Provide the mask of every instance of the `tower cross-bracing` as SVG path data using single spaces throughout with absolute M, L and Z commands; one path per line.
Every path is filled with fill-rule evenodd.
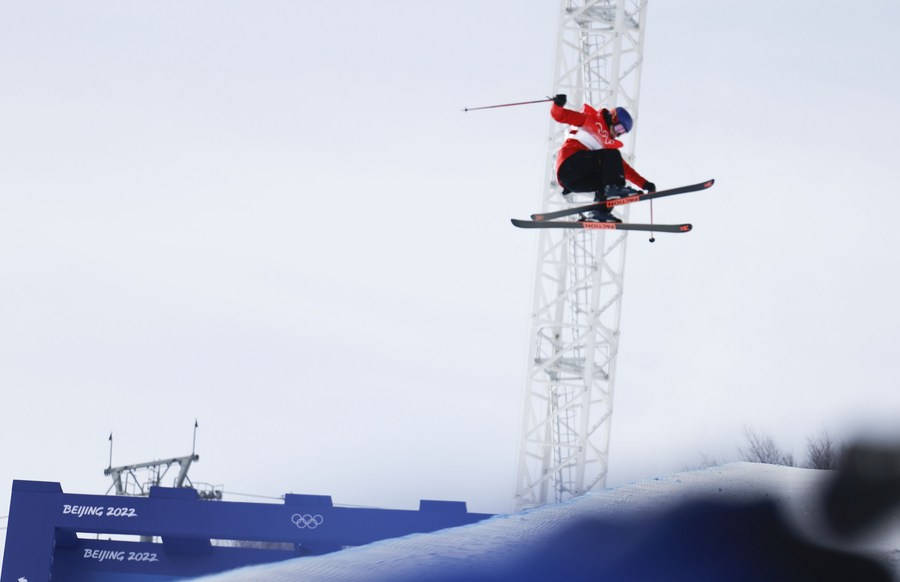
M 529 354 L 517 472 L 516 505 L 518 509 L 560 502 L 605 485 L 623 290 L 627 233 L 611 230 L 540 229 L 539 236 Z M 567 93 L 569 107 L 577 109 L 586 103 L 596 107 L 624 106 L 637 119 L 647 0 L 562 0 L 554 75 L 554 94 Z M 565 137 L 566 127 L 550 120 L 546 174 L 541 210 L 552 210 L 565 205 L 554 172 L 555 154 Z M 633 163 L 637 123 L 625 140 L 624 159 Z

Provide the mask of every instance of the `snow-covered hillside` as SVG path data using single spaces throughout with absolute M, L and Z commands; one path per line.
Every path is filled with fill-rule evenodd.
M 321 557 L 303 558 L 269 566 L 249 568 L 204 578 L 205 582 L 391 580 L 625 580 L 648 579 L 683 580 L 758 580 L 837 579 L 884 580 L 885 570 L 900 571 L 900 518 L 892 515 L 888 524 L 849 545 L 823 533 L 821 492 L 834 476 L 833 472 L 749 463 L 736 463 L 703 470 L 678 473 L 609 490 L 590 493 L 567 503 L 494 518 L 475 525 L 381 542 Z

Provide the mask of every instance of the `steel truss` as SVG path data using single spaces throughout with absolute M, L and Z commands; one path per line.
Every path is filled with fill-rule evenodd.
M 605 485 L 623 288 L 627 233 L 617 231 L 546 229 L 539 232 L 529 356 L 517 474 L 516 505 L 518 509 L 560 502 Z M 571 109 L 583 103 L 604 107 L 624 106 L 637 118 L 647 0 L 562 0 L 554 78 L 554 93 L 567 93 Z M 550 121 L 543 211 L 552 210 L 565 205 L 555 178 L 555 154 L 565 137 L 566 126 Z M 633 162 L 637 125 L 628 138 L 624 158 Z

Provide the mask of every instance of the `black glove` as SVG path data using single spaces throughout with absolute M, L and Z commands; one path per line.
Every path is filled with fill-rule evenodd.
M 647 181 L 644 185 L 644 190 L 651 193 L 656 191 L 656 187 L 654 183 Z
M 564 94 L 557 94 L 556 96 L 552 98 L 553 103 L 558 106 L 561 107 L 565 106 L 565 105 L 567 101 L 567 96 Z

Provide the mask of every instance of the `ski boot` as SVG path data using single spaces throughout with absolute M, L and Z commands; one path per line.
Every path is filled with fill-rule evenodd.
M 622 185 L 623 186 L 615 185 L 606 185 L 602 193 L 603 199 L 610 200 L 624 198 L 640 192 L 638 190 Z M 602 194 L 598 192 L 598 201 L 601 201 L 599 195 Z
M 599 209 L 586 212 L 581 215 L 579 222 L 596 222 L 619 223 L 623 221 L 611 213 L 611 211 L 604 209 Z

